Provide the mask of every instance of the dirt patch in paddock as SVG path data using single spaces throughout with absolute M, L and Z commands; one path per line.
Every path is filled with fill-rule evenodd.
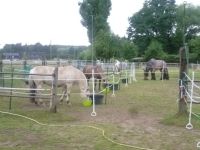
M 153 126 L 158 126 L 162 125 L 160 123 L 161 117 L 139 113 L 136 111 L 133 112 L 126 108 L 117 108 L 112 106 L 112 104 L 107 104 L 109 105 L 104 104 L 98 105 L 96 106 L 95 111 L 97 114 L 96 116 L 91 116 L 92 111 L 93 113 L 92 107 L 83 107 L 80 109 L 74 108 L 73 103 L 71 107 L 66 104 L 62 104 L 64 108 L 68 110 L 65 112 L 67 116 L 72 116 L 70 117 L 75 118 L 75 122 L 78 123 L 83 123 L 94 124 L 92 123 L 99 124 L 106 123 L 111 124 L 115 124 L 122 127 L 122 128 L 126 128 L 126 130 L 133 129 L 134 127 L 138 127 L 147 129 L 151 130 Z M 47 112 L 49 107 L 45 108 L 43 106 L 39 106 L 39 107 L 33 104 L 29 103 L 28 103 L 21 107 L 25 110 L 44 110 L 44 108 Z M 60 111 L 59 109 L 58 107 L 58 111 Z
M 142 128 L 150 128 L 151 126 L 155 126 L 160 125 L 160 117 L 147 115 L 138 113 L 139 112 L 133 113 L 128 110 L 129 109 L 115 108 L 117 107 L 113 108 L 110 104 L 109 106 L 102 104 L 104 105 L 97 106 L 96 109 L 97 116 L 91 116 L 92 110 L 92 108 L 87 108 L 83 111 L 74 111 L 74 109 L 69 107 L 68 114 L 74 116 L 77 120 L 77 122 L 92 123 L 100 123 L 100 124 L 104 123 L 115 124 L 122 127 L 122 128 L 131 129 L 137 126 L 139 126 Z
M 186 130 L 184 127 L 170 126 L 164 125 L 159 122 L 163 119 L 162 115 L 150 113 L 148 114 L 145 112 L 133 108 L 134 105 L 130 104 L 129 105 L 125 104 L 117 107 L 115 103 L 111 104 L 112 103 L 97 105 L 96 108 L 97 117 L 91 117 L 92 107 L 84 107 L 78 102 L 71 106 L 67 106 L 66 104 L 59 105 L 58 110 L 58 115 L 64 115 L 64 119 L 62 119 L 60 123 L 73 124 L 94 125 L 99 127 L 103 124 L 102 129 L 105 129 L 106 134 L 111 138 L 122 143 L 126 143 L 132 145 L 139 145 L 145 147 L 156 149 L 159 149 L 163 147 L 167 149 L 176 149 L 178 144 L 178 149 L 185 149 L 189 148 L 188 144 L 186 140 L 182 139 L 182 135 L 191 135 L 191 131 Z M 40 140 L 43 140 L 42 133 L 39 135 L 33 133 L 29 133 L 25 131 L 18 131 L 23 135 L 20 139 L 13 142 L 7 140 L 0 143 L 0 147 L 16 147 L 22 145 L 28 147 L 36 143 L 40 143 Z M 38 113 L 41 115 L 44 111 L 49 114 L 48 108 L 39 107 L 34 105 L 27 102 L 27 103 L 20 107 L 24 110 L 34 111 L 40 110 L 42 113 Z M 65 136 L 66 132 L 64 130 L 57 130 L 55 131 L 57 135 Z M 200 136 L 198 132 L 192 131 L 193 136 L 194 134 L 193 142 L 196 137 Z M 66 119 L 69 116 L 76 119 L 70 121 Z M 60 148 L 64 147 L 63 149 L 67 146 L 65 145 L 59 144 Z M 109 129 L 110 127 L 115 127 L 111 132 Z M 97 135 L 101 137 L 101 133 L 98 132 Z M 74 134 L 69 137 L 73 139 Z M 89 149 L 94 149 L 90 144 L 91 148 L 87 147 Z M 73 133 L 76 131 L 72 128 Z M 51 118 L 49 122 L 51 124 Z M 196 144 L 195 142 L 191 144 Z M 73 144 L 70 145 L 73 146 Z

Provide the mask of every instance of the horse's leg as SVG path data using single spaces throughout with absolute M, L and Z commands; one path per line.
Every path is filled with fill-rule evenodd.
M 63 102 L 63 100 L 67 95 L 67 86 L 65 85 L 62 90 L 62 94 L 59 100 L 59 102 Z
M 89 87 L 89 80 L 91 79 L 87 78 L 87 81 Z
M 156 80 L 155 73 L 155 71 L 152 71 L 151 74 L 151 80 Z
M 165 80 L 169 80 L 168 70 L 169 69 L 165 68 L 163 74 L 164 72 L 163 79 Z
M 101 79 L 99 79 L 99 92 L 101 89 Z
M 72 85 L 72 83 L 68 83 L 70 84 L 67 84 L 66 88 L 67 86 L 66 91 L 67 89 L 66 93 L 67 93 L 66 101 L 68 105 L 71 105 L 71 103 L 69 99 L 70 97 L 70 92 Z
M 38 98 L 37 99 L 39 105 L 44 105 L 42 106 L 46 107 L 45 101 L 41 98 L 42 93 L 41 93 L 40 89 L 42 89 L 42 83 L 39 83 L 37 87 L 38 88 L 37 93 Z
M 166 80 L 169 80 L 169 76 L 168 69 L 166 69 Z
M 94 82 L 94 89 L 96 90 L 97 83 L 97 79 L 95 79 Z
M 148 77 L 149 71 L 144 70 L 144 80 L 148 80 Z
M 165 78 L 164 70 L 162 69 L 160 69 L 161 75 L 160 80 L 164 80 Z
M 37 87 L 36 83 L 32 80 L 29 81 L 30 95 L 30 101 L 31 103 L 35 103 L 37 106 L 37 102 L 35 96 L 36 98 L 36 90 L 35 90 Z
M 167 80 L 166 74 L 167 73 L 163 72 L 163 80 Z

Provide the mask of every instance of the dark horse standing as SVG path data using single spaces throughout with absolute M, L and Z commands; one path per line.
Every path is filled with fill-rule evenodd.
M 92 69 L 94 69 L 95 86 L 95 90 L 96 88 L 97 80 L 99 80 L 99 91 L 101 88 L 101 81 L 104 80 L 105 82 L 105 77 L 102 67 L 99 65 L 93 65 L 95 66 L 91 65 L 88 65 L 83 68 L 83 72 L 85 75 L 88 81 L 88 85 L 89 83 L 89 79 L 93 78 L 92 77 Z
M 164 80 L 169 80 L 169 77 L 167 65 L 165 61 L 163 60 L 150 59 L 146 64 L 146 66 L 144 70 L 144 80 L 148 80 L 148 74 L 150 70 L 151 74 L 151 80 L 156 80 L 155 73 L 156 70 L 160 70 L 161 74 L 161 78 L 159 79 Z

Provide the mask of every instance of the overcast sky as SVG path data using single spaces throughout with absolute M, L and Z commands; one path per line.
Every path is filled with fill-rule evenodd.
M 27 44 L 34 44 L 38 42 L 42 44 L 50 44 L 73 45 L 89 45 L 86 28 L 83 27 L 80 22 L 81 18 L 79 11 L 78 0 L 0 0 L 0 47 L 2 47 L 5 43 L 9 44 L 13 43 L 14 44 L 18 43 Z M 144 0 L 112 0 L 112 7 L 111 14 L 108 20 L 112 31 L 116 34 L 120 36 L 126 36 L 126 31 L 129 25 L 128 22 L 128 17 L 130 17 L 136 12 L 142 8 Z M 200 0 L 187 0 L 186 3 L 192 3 L 196 5 L 200 5 Z M 176 0 L 178 5 L 179 4 L 184 2 L 181 0 Z

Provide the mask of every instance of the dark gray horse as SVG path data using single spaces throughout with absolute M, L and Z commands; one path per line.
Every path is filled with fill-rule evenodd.
M 144 80 L 148 80 L 148 74 L 150 70 L 151 74 L 151 80 L 156 80 L 155 73 L 155 71 L 160 70 L 161 74 L 161 78 L 159 79 L 164 80 L 169 80 L 169 77 L 167 65 L 165 61 L 163 60 L 150 59 L 146 64 L 146 67 L 144 69 Z

